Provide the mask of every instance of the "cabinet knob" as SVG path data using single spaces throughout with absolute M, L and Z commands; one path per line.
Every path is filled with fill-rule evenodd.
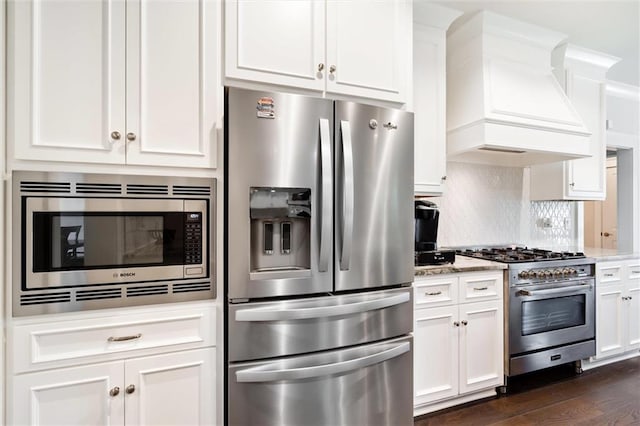
M 324 69 L 325 65 L 323 63 L 319 63 L 318 66 L 318 72 L 322 72 Z
M 459 327 L 460 325 L 461 324 L 457 321 L 454 321 L 454 326 Z
M 448 176 L 442 176 L 441 179 L 441 181 L 444 181 L 442 182 L 446 181 L 447 177 Z
M 575 183 L 573 182 L 568 185 L 573 188 L 575 185 Z
M 128 141 L 135 141 L 136 139 L 136 135 L 134 133 L 129 132 L 126 136 Z
M 466 320 L 463 320 L 461 321 L 462 325 L 466 326 L 468 323 Z
M 120 388 L 119 387 L 115 387 L 110 390 L 109 395 L 113 397 L 117 396 L 120 392 Z
M 131 384 L 132 385 L 127 386 L 125 390 L 125 391 L 127 394 L 131 394 L 135 392 L 135 385 Z
M 111 139 L 116 141 L 121 139 L 121 133 L 117 131 L 112 131 L 111 134 Z
M 331 65 L 329 69 L 330 73 L 332 74 L 336 71 L 336 67 L 335 65 Z

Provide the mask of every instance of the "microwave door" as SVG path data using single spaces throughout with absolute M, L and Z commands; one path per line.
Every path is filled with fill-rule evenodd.
M 225 116 L 227 120 L 226 141 L 227 163 L 225 168 L 228 174 L 226 179 L 228 234 L 226 251 L 228 255 L 229 298 L 236 301 L 257 298 L 326 293 L 332 291 L 332 192 L 333 188 L 331 142 L 333 106 L 331 101 L 309 97 L 232 88 L 226 88 Z
M 142 200 L 67 198 L 30 198 L 26 198 L 24 242 L 27 255 L 25 261 L 25 288 L 30 289 L 125 282 L 151 281 L 184 278 L 185 264 L 184 206 L 182 200 Z

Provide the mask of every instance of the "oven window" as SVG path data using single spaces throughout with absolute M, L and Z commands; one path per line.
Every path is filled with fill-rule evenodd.
M 182 264 L 184 260 L 183 221 L 183 213 L 120 213 L 116 215 L 94 214 L 84 212 L 68 213 L 35 212 L 33 216 L 33 260 L 33 272 L 40 272 L 139 266 L 154 266 Z
M 569 328 L 586 324 L 585 295 L 574 295 L 576 296 L 559 297 L 540 300 L 522 302 L 522 335 L 524 336 L 562 329 Z

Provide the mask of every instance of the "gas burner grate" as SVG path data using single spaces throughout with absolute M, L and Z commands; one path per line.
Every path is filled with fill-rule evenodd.
M 541 249 L 522 247 L 506 247 L 504 248 L 493 248 L 467 249 L 457 250 L 457 254 L 465 256 L 504 263 L 532 262 L 556 260 L 581 259 L 587 257 L 581 252 L 571 252 L 565 251 L 559 252 Z

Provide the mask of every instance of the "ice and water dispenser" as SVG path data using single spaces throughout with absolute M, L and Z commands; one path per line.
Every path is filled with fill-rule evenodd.
M 250 235 L 251 241 L 250 268 L 252 273 L 269 272 L 273 273 L 306 270 L 310 270 L 311 190 L 307 188 L 262 188 L 252 187 L 250 191 L 250 214 L 251 226 Z

